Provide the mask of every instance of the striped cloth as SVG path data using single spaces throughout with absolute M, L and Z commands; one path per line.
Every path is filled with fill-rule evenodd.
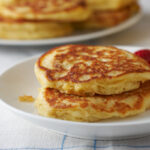
M 137 138 L 128 140 L 113 141 L 97 140 L 88 140 L 73 138 L 69 137 L 65 135 L 58 134 L 54 132 L 34 125 L 29 122 L 17 117 L 6 109 L 0 104 L 0 150 L 138 150 L 144 150 L 142 149 L 150 150 L 150 136 L 145 137 L 141 138 Z

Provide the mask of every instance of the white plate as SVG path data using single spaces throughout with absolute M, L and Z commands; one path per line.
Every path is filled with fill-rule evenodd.
M 35 108 L 34 110 L 33 104 L 20 102 L 18 100 L 18 96 L 24 95 L 24 94 L 36 96 L 38 93 L 37 89 L 39 85 L 36 79 L 33 71 L 33 67 L 37 57 L 34 57 L 20 63 L 9 69 L 0 76 L 0 93 L 1 103 L 7 108 L 17 115 L 36 124 L 45 128 L 50 129 L 75 137 L 85 138 L 90 139 L 123 138 L 135 136 L 138 136 L 142 134 L 148 134 L 150 131 L 150 111 L 148 111 L 142 114 L 137 116 L 124 119 L 109 120 L 97 123 L 85 123 L 66 121 L 62 120 L 43 117 L 35 113 Z M 128 47 L 125 46 L 120 48 L 126 49 L 133 52 L 137 50 L 142 48 L 134 47 Z
M 114 27 L 102 30 L 98 30 L 89 32 L 84 32 L 76 33 L 73 35 L 68 36 L 59 38 L 48 39 L 36 40 L 6 40 L 0 39 L 0 45 L 27 45 L 25 46 L 32 45 L 46 45 L 55 44 L 68 43 L 82 41 L 96 38 L 101 37 L 102 37 L 115 33 L 119 32 L 126 29 L 130 27 L 139 21 L 142 15 L 142 13 L 140 12 L 138 13 L 129 19 L 119 25 L 118 25 Z

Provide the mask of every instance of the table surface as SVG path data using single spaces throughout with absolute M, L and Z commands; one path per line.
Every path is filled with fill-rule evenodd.
M 140 2 L 143 9 L 144 14 L 141 20 L 134 26 L 124 31 L 106 37 L 93 40 L 89 41 L 82 42 L 82 43 L 86 44 L 90 44 L 111 45 L 126 45 L 139 46 L 147 48 L 150 48 L 150 1 L 146 0 L 141 0 Z M 30 133 L 32 131 L 35 135 L 39 135 L 36 132 L 38 131 L 41 137 L 44 134 L 43 139 L 45 135 L 44 130 L 45 129 L 41 130 L 37 129 L 32 125 L 29 124 L 22 120 L 21 120 L 13 115 L 0 105 L 0 119 L 1 117 L 0 124 L 0 133 L 1 134 L 5 135 L 6 139 L 2 139 L 2 137 L 0 134 L 0 145 L 0 149 L 4 149 L 6 144 L 5 145 L 3 141 L 7 140 L 9 142 L 7 138 L 10 138 L 14 142 L 11 146 L 17 145 L 18 141 L 15 141 L 13 137 L 15 137 L 10 135 L 11 132 L 17 136 L 18 134 L 22 134 L 23 130 L 27 131 L 26 132 L 25 136 L 27 141 L 28 137 L 32 138 L 32 134 L 31 136 Z M 46 51 L 51 48 L 57 46 L 55 45 L 53 46 L 37 46 L 39 47 L 34 46 L 30 47 L 31 46 L 26 47 L 16 46 L 0 46 L 0 61 L 1 59 L 0 68 L 0 73 L 2 72 L 19 61 L 28 57 L 35 55 L 44 53 Z M 23 122 L 27 126 L 21 126 Z M 16 123 L 18 128 L 19 125 L 21 127 L 17 129 L 16 128 Z M 37 137 L 37 144 L 39 139 Z M 5 127 L 7 124 L 7 130 Z M 30 143 L 29 140 L 28 143 Z

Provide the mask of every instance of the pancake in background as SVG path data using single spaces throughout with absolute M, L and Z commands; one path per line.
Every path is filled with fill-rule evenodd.
M 6 19 L 1 17 L 0 20 L 0 38 L 7 39 L 19 39 L 24 40 L 37 39 L 50 38 L 64 36 L 72 33 L 73 31 L 73 30 L 70 24 L 66 23 L 60 23 L 48 21 L 24 21 L 26 20 L 19 21 L 15 21 L 10 19 Z
M 108 95 L 121 93 L 139 88 L 142 83 L 150 79 L 150 65 L 144 60 L 127 51 L 121 50 L 114 47 L 100 46 L 76 45 L 68 45 L 64 46 L 58 47 L 49 51 L 39 58 L 35 65 L 35 73 L 37 78 L 42 86 L 43 87 L 47 87 L 56 89 L 63 93 L 78 95 L 83 96 L 91 96 L 97 94 Z
M 137 1 L 138 0 L 86 0 L 89 8 L 91 8 L 93 10 L 106 10 L 104 11 L 109 10 L 116 10 L 121 9 L 127 6 L 132 4 L 133 3 Z
M 133 4 L 126 7 L 118 10 L 115 10 L 111 11 L 113 10 L 99 11 L 93 11 L 93 13 L 90 18 L 86 21 L 81 22 L 73 24 L 73 26 L 77 29 L 99 29 L 111 27 L 119 24 L 123 22 L 129 18 L 130 17 L 137 13 L 139 10 L 139 5 L 137 3 L 133 3 Z
M 80 97 L 72 95 L 63 94 L 56 90 L 48 88 L 42 88 L 36 101 L 35 100 L 35 105 L 37 109 L 39 114 L 48 117 L 56 118 L 66 120 L 76 121 L 93 122 L 97 122 L 103 120 L 101 119 L 116 118 L 122 118 L 139 114 L 143 112 L 148 109 L 149 109 L 150 105 L 150 82 L 147 82 L 142 85 L 142 87 L 136 90 L 117 95 L 103 96 L 98 95 L 93 97 Z
M 45 19 L 57 21 L 65 21 L 69 22 L 80 21 L 86 20 L 89 16 L 90 13 L 86 5 L 85 0 L 68 0 L 70 1 L 63 0 L 1 0 L 0 5 L 0 11 L 4 16 L 8 17 L 19 20 L 17 19 L 40 20 L 45 20 Z

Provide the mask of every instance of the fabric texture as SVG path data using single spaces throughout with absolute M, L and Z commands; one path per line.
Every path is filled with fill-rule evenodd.
M 138 150 L 144 150 L 142 149 L 150 150 L 150 136 L 149 136 L 127 140 L 110 141 L 100 140 L 87 140 L 68 137 L 69 136 L 59 134 L 54 132 L 37 126 L 16 116 L 11 112 L 6 109 L 0 104 L 0 119 L 1 117 L 0 126 L 0 150 Z

